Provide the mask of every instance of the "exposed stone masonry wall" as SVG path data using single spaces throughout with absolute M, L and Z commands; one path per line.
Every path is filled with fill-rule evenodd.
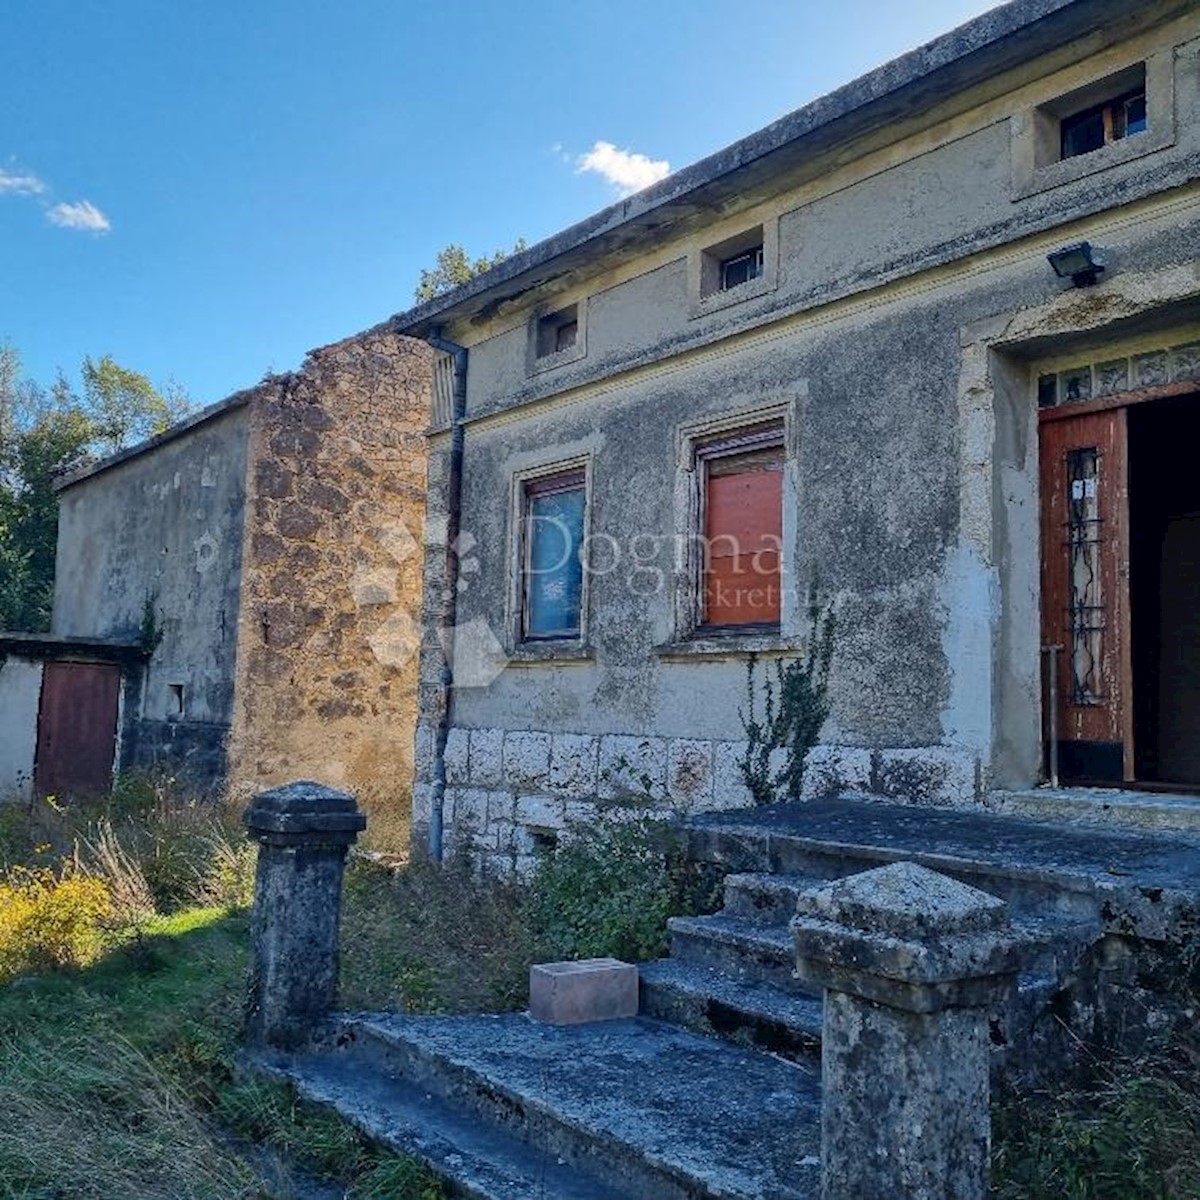
M 451 728 L 447 741 L 444 823 L 446 851 L 465 849 L 491 870 L 526 872 L 539 838 L 593 819 L 598 805 L 632 795 L 650 796 L 666 809 L 688 813 L 749 807 L 753 802 L 737 766 L 747 747 L 744 741 L 556 733 L 513 730 Z M 949 747 L 886 749 L 822 745 L 810 752 L 805 779 L 805 799 L 847 792 L 867 793 L 927 806 L 975 806 L 979 774 L 972 754 Z M 418 844 L 430 818 L 431 788 L 428 781 L 433 748 L 433 727 L 424 723 L 417 727 L 413 822 Z
M 426 449 L 424 435 L 430 412 L 430 351 L 423 343 L 379 331 L 372 331 L 311 353 L 299 372 L 265 380 L 252 405 L 234 730 L 231 741 L 231 781 L 256 788 L 306 776 L 352 790 L 377 809 L 404 810 L 411 780 L 416 701 Z

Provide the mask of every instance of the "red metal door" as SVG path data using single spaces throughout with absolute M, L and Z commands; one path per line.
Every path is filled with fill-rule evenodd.
M 1124 407 L 1072 416 L 1069 409 L 1045 409 L 1040 415 L 1040 475 L 1042 498 L 1042 633 L 1045 646 L 1060 646 L 1057 695 L 1049 700 L 1058 706 L 1059 767 L 1064 780 L 1118 782 L 1134 778 L 1131 638 L 1130 633 L 1127 411 Z
M 36 794 L 63 796 L 105 793 L 111 788 L 115 753 L 121 672 L 117 665 L 50 661 L 45 665 L 40 697 L 35 772 Z

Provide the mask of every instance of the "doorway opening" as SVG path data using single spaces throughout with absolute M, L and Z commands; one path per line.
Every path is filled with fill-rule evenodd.
M 1131 405 L 1128 410 L 1128 444 L 1130 559 L 1129 570 L 1135 778 L 1140 783 L 1196 789 L 1200 784 L 1200 396 L 1193 394 Z

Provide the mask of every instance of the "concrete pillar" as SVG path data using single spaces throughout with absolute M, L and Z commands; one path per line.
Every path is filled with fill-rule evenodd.
M 312 782 L 297 782 L 257 794 L 243 818 L 250 837 L 259 845 L 252 919 L 251 964 L 247 1035 L 252 1042 L 281 1049 L 295 1048 L 305 1042 L 317 1024 L 333 1010 L 337 990 L 341 895 L 345 856 L 367 822 L 352 796 Z
M 1014 985 L 1018 947 L 1002 900 L 908 862 L 871 870 L 801 894 L 793 923 L 799 980 L 825 988 L 823 1031 L 822 1200 L 862 1200 L 867 1197 L 937 1197 L 941 1200 L 986 1200 L 990 1144 L 988 1016 L 1005 1003 Z

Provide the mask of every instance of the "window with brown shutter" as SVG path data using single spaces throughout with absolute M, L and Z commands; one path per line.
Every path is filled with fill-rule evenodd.
M 781 610 L 782 486 L 784 453 L 782 425 L 772 424 L 745 430 L 697 447 L 697 465 L 700 473 L 702 550 L 699 625 L 708 630 L 779 627 Z

